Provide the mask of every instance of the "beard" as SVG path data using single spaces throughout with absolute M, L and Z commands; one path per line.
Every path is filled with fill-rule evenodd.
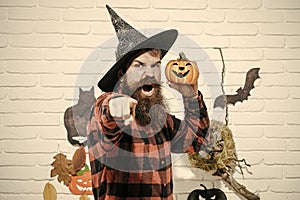
M 164 99 L 162 94 L 161 85 L 156 82 L 156 81 L 152 79 L 144 80 L 140 81 L 135 88 L 130 88 L 125 82 L 123 89 L 123 93 L 128 95 L 137 100 L 138 102 L 136 106 L 135 113 L 135 119 L 138 123 L 138 124 L 142 126 L 146 126 L 150 125 L 152 129 L 159 130 L 163 127 L 166 119 L 166 106 L 164 102 Z M 149 97 L 142 96 L 142 90 L 148 90 L 153 89 L 154 91 L 153 95 Z

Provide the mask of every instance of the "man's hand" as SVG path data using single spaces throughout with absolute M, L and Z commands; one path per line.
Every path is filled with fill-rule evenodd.
M 168 84 L 171 88 L 175 89 L 182 94 L 183 97 L 194 97 L 198 95 L 198 82 L 197 82 L 193 84 L 180 84 L 168 82 Z
M 137 103 L 138 102 L 134 99 L 128 96 L 122 96 L 120 97 L 112 98 L 109 102 L 110 115 L 113 117 L 122 118 L 124 121 L 124 125 L 128 125 L 134 120 L 135 116 L 135 110 Z

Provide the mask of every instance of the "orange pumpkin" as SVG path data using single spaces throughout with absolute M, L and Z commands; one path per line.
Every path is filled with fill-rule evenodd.
M 76 176 L 71 176 L 71 181 L 69 185 L 69 189 L 71 193 L 76 195 L 80 195 L 84 194 L 91 195 L 93 194 L 92 190 L 91 173 L 87 165 L 86 164 L 84 169 L 79 171 Z
M 183 52 L 182 52 L 178 54 L 180 57 L 176 60 L 170 60 L 167 64 L 165 70 L 166 79 L 172 83 L 185 84 L 193 84 L 197 82 L 199 75 L 197 64 L 195 61 L 191 61 L 186 58 Z

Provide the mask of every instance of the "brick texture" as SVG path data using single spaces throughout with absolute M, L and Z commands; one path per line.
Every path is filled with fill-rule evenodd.
M 8 19 L 11 20 L 51 20 L 49 21 L 53 20 L 57 21 L 60 20 L 61 16 L 61 14 L 60 10 L 56 9 L 40 8 L 10 8 L 8 12 Z
M 0 0 L 0 199 L 7 200 L 21 199 L 26 200 L 42 199 L 44 185 L 49 181 L 54 184 L 58 192 L 57 199 L 78 199 L 79 196 L 71 195 L 67 188 L 49 176 L 54 155 L 59 152 L 64 153 L 70 158 L 76 149 L 66 141 L 67 135 L 63 122 L 63 115 L 66 108 L 76 103 L 78 99 L 78 88 L 91 89 L 114 62 L 115 33 L 105 6 L 109 4 L 129 23 L 150 36 L 154 30 L 176 28 L 179 32 L 179 38 L 163 62 L 176 57 L 179 51 L 184 51 L 187 55 L 197 60 L 201 73 L 198 86 L 203 92 L 211 116 L 221 121 L 225 118 L 217 116 L 218 110 L 213 108 L 213 97 L 221 95 L 220 80 L 222 65 L 220 53 L 213 47 L 222 47 L 226 67 L 224 83 L 226 94 L 235 94 L 236 90 L 244 84 L 246 71 L 254 67 L 260 67 L 260 79 L 255 81 L 255 86 L 246 102 L 229 105 L 229 125 L 234 137 L 238 157 L 245 160 L 252 165 L 248 169 L 252 174 L 244 170 L 244 175 L 235 172 L 234 177 L 250 190 L 257 193 L 263 200 L 293 200 L 300 199 L 300 132 L 300 4 L 300 0 L 198 0 L 174 1 L 146 0 L 137 1 L 97 0 Z M 207 188 L 216 187 L 222 189 L 226 194 L 228 199 L 236 200 L 243 199 L 231 190 L 219 179 L 204 171 L 192 168 L 186 154 L 176 158 L 173 166 L 174 178 L 174 200 L 185 200 L 190 192 L 204 184 Z M 169 89 L 164 91 L 171 112 L 179 117 L 183 117 L 183 109 L 179 94 Z M 96 87 L 96 96 L 102 92 Z

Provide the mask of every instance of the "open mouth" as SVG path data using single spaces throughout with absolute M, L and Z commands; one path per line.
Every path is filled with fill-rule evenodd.
M 187 77 L 187 74 L 191 71 L 189 70 L 184 73 L 179 73 L 181 72 L 178 73 L 174 70 L 171 71 L 176 75 L 176 76 L 180 78 L 184 78 L 186 75 Z
M 144 85 L 140 88 L 142 89 L 142 94 L 147 97 L 151 97 L 153 95 L 154 91 L 154 84 L 146 84 L 148 85 Z
M 77 186 L 78 190 L 84 192 L 92 192 L 92 187 L 86 186 L 88 187 L 82 187 L 78 185 Z

